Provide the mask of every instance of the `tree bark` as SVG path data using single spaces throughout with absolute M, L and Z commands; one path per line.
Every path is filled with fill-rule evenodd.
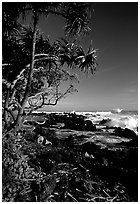
M 4 121 L 5 123 L 4 128 L 7 128 L 8 124 L 8 111 L 7 113 L 9 99 L 9 91 L 10 93 L 9 89 L 8 89 L 6 94 L 4 108 Z
M 14 98 L 16 91 L 15 87 L 14 89 L 10 100 L 11 103 Z
M 32 53 L 31 62 L 29 70 L 28 78 L 26 87 L 23 99 L 21 103 L 21 107 L 18 113 L 15 123 L 15 127 L 18 127 L 16 128 L 20 127 L 21 123 L 23 122 L 22 120 L 22 116 L 24 112 L 25 107 L 28 100 L 29 95 L 31 86 L 32 75 L 33 73 L 34 64 L 35 60 L 34 62 L 35 54 L 36 39 L 37 29 L 37 15 L 34 11 L 34 15 L 33 30 L 33 38 L 32 49 Z

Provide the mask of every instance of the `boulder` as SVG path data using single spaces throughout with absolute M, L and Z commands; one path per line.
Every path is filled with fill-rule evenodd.
M 74 114 L 73 114 L 69 116 L 68 116 L 65 121 L 64 123 L 65 123 L 64 127 L 62 128 L 66 129 L 70 129 L 75 130 L 81 131 L 79 130 L 84 131 L 85 129 L 85 122 L 83 118 Z
M 96 127 L 97 126 L 93 125 L 92 121 L 88 120 L 86 120 L 85 123 L 85 130 L 88 131 L 96 131 Z
M 130 139 L 137 139 L 137 135 L 134 131 L 127 128 L 123 129 L 121 127 L 117 127 L 117 129 L 116 127 L 114 131 L 115 135 L 122 137 L 124 137 Z
M 108 119 L 104 119 L 99 122 L 99 125 L 108 125 L 109 122 L 111 122 L 111 119 L 107 118 Z

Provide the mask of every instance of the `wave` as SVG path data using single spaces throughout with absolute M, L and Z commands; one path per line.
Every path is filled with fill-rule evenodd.
M 109 113 L 109 115 L 113 113 L 110 111 L 99 111 L 101 112 L 96 112 L 97 115 L 108 115 Z
M 114 118 L 111 119 L 107 121 L 104 125 L 108 126 L 109 127 L 119 127 L 126 128 L 134 130 L 136 130 L 138 126 L 138 119 L 130 116 L 128 117 Z
M 87 112 L 83 111 L 85 112 L 72 111 L 71 113 L 76 113 L 78 115 L 83 115 L 87 117 L 87 119 L 91 120 L 93 124 L 98 125 L 103 119 L 107 121 L 104 125 L 110 127 L 116 127 L 127 128 L 131 129 L 135 131 L 137 131 L 138 125 L 138 116 L 136 111 L 136 113 L 132 111 L 125 111 L 121 110 L 120 114 L 119 112 L 112 113 L 112 111 L 107 111 Z M 49 113 L 51 112 L 42 111 L 38 111 L 35 113 Z M 58 114 L 64 114 L 64 112 L 54 112 Z
M 91 116 L 91 113 L 88 117 L 89 121 L 90 119 L 94 125 L 99 124 L 100 124 L 101 121 L 106 121 L 104 122 L 103 122 L 105 126 L 112 127 L 117 127 L 126 128 L 130 129 L 134 131 L 137 131 L 138 125 L 138 115 L 133 114 L 133 116 L 131 112 L 131 114 L 126 113 L 128 114 L 122 114 L 122 111 L 119 115 L 119 113 L 115 114 L 117 113 L 112 113 L 109 111 L 107 112 L 96 112 L 96 115 L 94 112 Z
M 120 113 L 124 110 L 123 109 L 117 108 L 115 109 L 114 109 L 110 112 L 115 113 Z

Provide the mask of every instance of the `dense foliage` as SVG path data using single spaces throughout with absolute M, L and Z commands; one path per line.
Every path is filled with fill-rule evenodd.
M 2 39 L 3 43 L 2 48 L 2 89 L 2 99 L 3 141 L 3 201 L 48 201 L 52 199 L 50 196 L 56 186 L 55 173 L 54 168 L 56 168 L 54 159 L 51 161 L 51 154 L 56 154 L 57 150 L 55 147 L 45 161 L 50 171 L 41 167 L 41 163 L 38 163 L 38 157 L 43 150 L 47 154 L 48 150 L 42 146 L 41 147 L 33 137 L 33 142 L 28 141 L 25 137 L 26 130 L 20 131 L 26 118 L 35 110 L 46 105 L 56 105 L 58 101 L 68 94 L 75 92 L 74 83 L 78 81 L 77 76 L 73 73 L 68 71 L 68 68 L 75 68 L 85 72 L 91 71 L 92 75 L 96 68 L 96 50 L 90 47 L 86 53 L 80 45 L 76 42 L 80 35 L 84 35 L 90 30 L 88 26 L 92 5 L 87 3 L 46 3 L 18 2 L 3 2 L 2 17 L 3 24 L 2 33 Z M 50 42 L 49 38 L 41 34 L 38 26 L 40 17 L 43 15 L 47 18 L 51 14 L 65 18 L 65 39 L 59 39 L 54 42 Z M 25 22 L 30 20 L 28 27 Z M 62 87 L 65 82 L 65 89 Z M 33 161 L 37 162 L 35 165 Z M 62 200 L 60 198 L 55 200 Z
M 102 201 L 106 202 L 137 201 L 137 189 L 136 185 L 137 177 L 137 135 L 132 131 L 128 130 L 115 129 L 116 134 L 120 137 L 127 135 L 127 139 L 131 140 L 127 145 L 123 141 L 119 147 L 109 150 L 93 143 L 90 140 L 85 143 L 86 134 L 84 135 L 84 131 L 97 131 L 96 126 L 89 120 L 85 121 L 83 116 L 78 116 L 75 114 L 59 116 L 54 114 L 46 115 L 33 114 L 33 111 L 45 106 L 51 105 L 55 105 L 63 98 L 69 94 L 77 91 L 75 87 L 75 82 L 79 82 L 78 78 L 75 74 L 75 70 L 80 70 L 85 73 L 92 74 L 96 71 L 97 63 L 96 54 L 96 50 L 92 48 L 92 41 L 86 53 L 80 44 L 79 37 L 84 36 L 90 31 L 89 24 L 90 17 L 92 13 L 92 4 L 83 2 L 57 2 L 40 2 L 42 3 L 24 2 L 11 3 L 4 2 L 2 12 L 3 29 L 2 32 L 2 60 L 3 64 L 2 69 L 2 123 L 3 121 L 2 150 L 2 190 L 4 202 L 74 202 L 97 202 Z M 43 15 L 47 18 L 50 14 L 60 16 L 65 19 L 65 37 L 51 42 L 49 38 L 42 34 L 39 29 L 39 19 Z M 71 130 L 83 131 L 83 133 L 80 137 L 75 134 L 71 135 Z M 59 128 L 65 128 L 63 135 Z M 25 24 L 30 20 L 29 27 Z M 39 119 L 33 120 L 34 116 Z M 43 117 L 43 122 L 39 120 Z M 58 130 L 61 134 L 57 135 Z M 63 127 L 60 126 L 64 123 Z
M 106 156 L 107 152 L 99 149 L 95 145 L 92 149 L 94 153 L 94 159 L 85 153 L 85 145 L 80 146 L 78 140 L 82 140 L 82 138 L 75 138 L 70 135 L 67 137 L 62 138 L 57 137 L 53 129 L 47 129 L 37 125 L 35 129 L 31 134 L 30 130 L 23 130 L 14 137 L 14 141 L 10 135 L 7 139 L 3 139 L 3 201 L 32 202 L 83 202 L 100 202 L 133 201 L 127 194 L 126 187 L 115 179 L 117 181 L 108 182 L 105 178 L 105 174 L 101 177 L 98 171 L 104 169 L 104 174 L 106 168 L 112 168 L 113 163 L 110 163 Z M 40 132 L 42 136 L 53 143 L 51 144 L 37 144 L 38 132 Z M 100 155 L 100 150 L 104 156 Z M 114 175 L 113 171 L 111 175 Z
M 3 79 L 3 120 L 5 124 L 5 130 L 10 130 L 21 125 L 24 120 L 23 114 L 28 115 L 25 111 L 26 107 L 30 108 L 29 114 L 33 111 L 45 105 L 56 105 L 58 101 L 68 94 L 76 91 L 74 84 L 77 78 L 75 74 L 67 70 L 67 68 L 75 68 L 85 72 L 91 72 L 92 75 L 96 69 L 97 64 L 96 59 L 96 51 L 90 46 L 86 54 L 80 45 L 75 42 L 81 34 L 86 34 L 89 30 L 88 24 L 91 11 L 91 4 L 85 3 L 20 3 L 3 3 Z M 66 37 L 67 39 L 56 40 L 55 42 L 51 43 L 48 38 L 41 34 L 38 27 L 40 16 L 44 14 L 47 18 L 49 14 L 61 16 L 66 20 L 65 25 Z M 30 26 L 25 26 L 22 22 L 22 18 L 26 19 L 30 17 Z M 65 84 L 65 90 L 61 88 L 64 82 Z

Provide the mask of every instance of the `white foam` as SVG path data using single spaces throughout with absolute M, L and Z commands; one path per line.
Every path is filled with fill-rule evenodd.
M 100 112 L 96 112 L 96 114 L 101 115 L 108 115 L 113 114 L 109 111 L 106 112 L 102 111 Z
M 104 119 L 111 119 L 111 121 L 107 122 L 107 126 L 112 127 L 117 127 L 128 128 L 133 130 L 136 131 L 138 126 L 138 116 L 136 115 L 131 116 L 129 115 L 124 115 L 117 113 L 119 114 L 113 113 L 109 112 L 111 111 L 106 111 L 90 112 L 77 112 L 73 111 L 74 114 L 74 112 L 78 115 L 82 115 L 87 116 L 89 120 L 90 120 L 94 123 L 92 124 L 100 124 L 98 123 Z M 38 113 L 40 112 L 45 113 L 49 113 L 51 112 L 41 111 L 33 111 Z M 57 113 L 61 114 L 65 114 L 62 112 L 57 112 Z
M 138 126 L 138 119 L 131 117 L 129 117 L 129 119 L 125 121 L 124 121 L 127 128 L 132 129 L 136 129 Z
M 138 118 L 135 118 L 131 116 L 127 116 L 129 117 L 112 118 L 111 121 L 110 121 L 106 124 L 111 127 L 118 127 L 127 128 L 133 130 L 137 129 L 138 125 Z
M 121 113 L 123 109 L 117 108 L 115 109 L 114 109 L 110 112 L 115 113 Z

